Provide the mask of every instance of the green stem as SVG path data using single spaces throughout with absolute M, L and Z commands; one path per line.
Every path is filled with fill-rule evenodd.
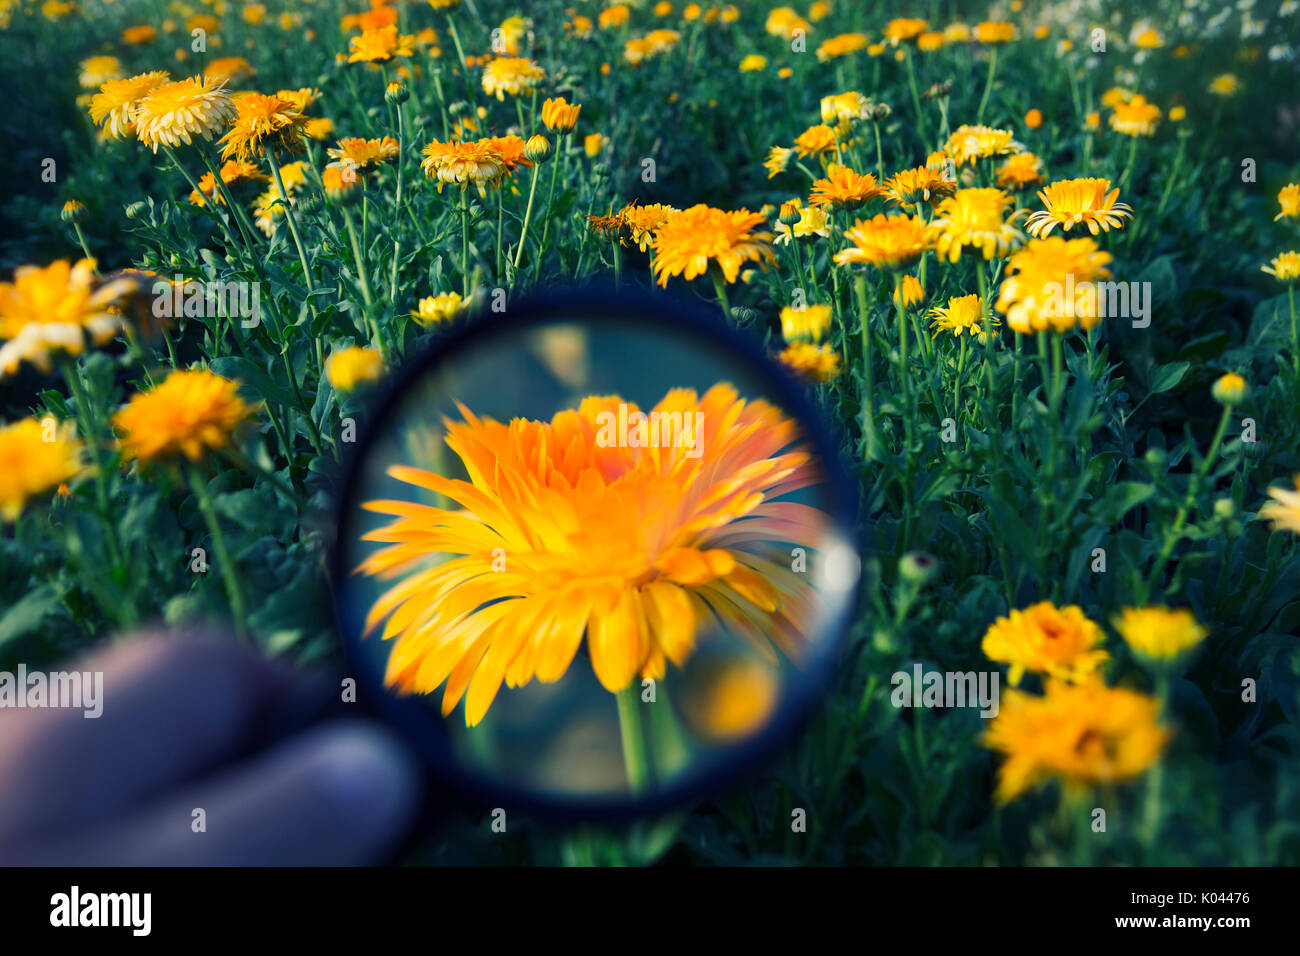
M 633 794 L 644 792 L 649 781 L 650 773 L 649 757 L 639 708 L 641 705 L 637 681 L 633 682 L 616 694 L 621 739 L 625 768 L 629 788 Z
M 525 215 L 514 263 L 514 269 L 518 270 L 531 218 L 540 167 L 535 165 L 532 172 L 531 181 Z
M 204 477 L 196 466 L 190 465 L 189 470 L 190 482 L 213 540 L 217 560 L 231 609 L 237 634 L 241 639 L 247 637 L 248 631 L 244 601 L 237 574 L 218 521 L 213 502 Z
M 984 115 L 994 82 L 998 58 L 998 47 L 994 44 L 990 49 L 990 56 L 986 82 L 982 97 L 976 115 L 976 124 L 982 124 Z

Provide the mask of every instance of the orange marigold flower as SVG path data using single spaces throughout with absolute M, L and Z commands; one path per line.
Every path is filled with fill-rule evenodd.
M 705 273 L 715 265 L 728 283 L 735 283 L 743 264 L 753 261 L 770 262 L 775 259 L 771 246 L 772 232 L 754 230 L 765 224 L 764 215 L 746 210 L 726 211 L 699 204 L 670 215 L 660 227 L 655 237 L 653 270 L 660 285 L 665 287 L 669 278 L 680 274 L 689 281 Z

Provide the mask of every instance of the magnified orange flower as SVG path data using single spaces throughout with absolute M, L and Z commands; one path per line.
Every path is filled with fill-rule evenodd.
M 692 390 L 671 390 L 649 416 L 615 396 L 590 398 L 546 422 L 517 419 L 506 425 L 460 409 L 463 421 L 446 421 L 447 444 L 464 463 L 469 482 L 402 465 L 389 467 L 389 476 L 453 501 L 447 508 L 403 500 L 367 501 L 366 509 L 395 519 L 363 537 L 389 546 L 365 559 L 359 572 L 395 582 L 371 607 L 365 626 L 396 640 L 388 660 L 385 683 L 405 693 L 431 693 L 445 684 L 441 712 L 449 715 L 463 697 L 470 727 L 481 721 L 500 688 L 563 678 L 585 640 L 595 676 L 610 693 L 625 689 L 637 676 L 663 678 L 668 660 L 681 667 L 715 617 L 774 662 L 776 649 L 797 658 L 813 598 L 785 560 L 790 545 L 817 546 L 826 524 L 822 511 L 779 498 L 819 480 L 794 422 L 765 401 L 746 402 L 731 385 L 718 384 L 701 397 Z M 663 426 L 657 442 L 645 422 L 676 421 L 680 427 Z M 630 428 L 626 443 L 616 437 L 620 415 Z M 451 558 L 430 567 L 436 554 Z

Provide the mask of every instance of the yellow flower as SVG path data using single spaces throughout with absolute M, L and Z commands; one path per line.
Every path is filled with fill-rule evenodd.
M 275 219 L 283 215 L 285 201 L 292 205 L 294 194 L 306 181 L 306 163 L 296 162 L 281 166 L 281 179 L 284 185 L 284 193 L 281 193 L 277 184 L 273 183 L 268 190 L 259 197 L 254 204 L 254 211 L 257 225 L 268 237 L 273 234 Z
M 763 164 L 767 170 L 769 180 L 787 169 L 794 153 L 793 149 L 776 146 L 770 148 L 768 157 Z
M 546 99 L 543 104 L 542 111 L 542 121 L 547 128 L 557 133 L 563 134 L 571 132 L 578 121 L 581 105 L 571 105 L 563 97 Z
M 860 174 L 846 166 L 832 163 L 828 165 L 826 178 L 816 180 L 812 185 L 809 201 L 812 206 L 828 206 L 852 208 L 883 194 L 884 190 L 872 174 Z
M 592 670 L 605 690 L 620 692 L 638 677 L 663 679 L 669 662 L 682 667 L 713 616 L 738 633 L 776 644 L 796 660 L 806 643 L 805 584 L 774 557 L 776 547 L 815 546 L 821 524 L 818 513 L 793 521 L 785 519 L 784 489 L 817 482 L 804 448 L 789 446 L 797 430 L 777 409 L 763 401 L 743 401 L 732 386 L 719 383 L 702 396 L 686 389 L 669 392 L 653 411 L 699 421 L 702 432 L 691 446 L 671 438 L 650 448 L 609 438 L 621 404 L 632 415 L 645 415 L 617 396 L 591 397 L 547 422 L 517 419 L 507 425 L 463 410 L 464 421 L 447 422 L 447 445 L 463 462 L 468 482 L 396 463 L 387 470 L 392 478 L 451 500 L 449 508 L 422 504 L 418 498 L 367 502 L 366 510 L 393 516 L 390 523 L 366 534 L 365 539 L 386 545 L 361 563 L 359 572 L 392 582 L 367 614 L 366 628 L 394 641 L 384 681 L 398 692 L 428 694 L 445 685 L 441 710 L 445 717 L 464 699 L 467 726 L 480 722 L 503 684 L 511 688 L 563 678 L 585 640 Z M 508 553 L 508 572 L 494 568 L 495 553 Z M 743 526 L 746 544 L 725 543 Z M 444 559 L 430 568 L 431 550 Z
M 381 27 L 364 30 L 361 35 L 350 39 L 347 62 L 387 63 L 396 57 L 409 57 L 413 55 L 415 39 L 413 35 L 400 35 L 396 26 L 389 25 Z
M 779 361 L 799 377 L 814 383 L 824 383 L 834 380 L 840 373 L 840 355 L 831 345 L 816 345 L 804 342 L 788 345 L 778 356 Z
M 1014 140 L 1010 131 L 975 125 L 962 125 L 951 134 L 943 150 L 957 166 L 973 164 L 979 159 L 1010 154 L 1023 151 L 1023 146 Z
M 914 18 L 897 18 L 889 21 L 884 32 L 885 37 L 895 42 L 907 41 L 915 38 L 927 31 L 929 25 L 927 20 Z
M 975 38 L 978 43 L 988 44 L 1007 43 L 1014 39 L 1015 29 L 1012 23 L 999 21 L 986 21 L 978 24 L 975 29 Z
M 1015 687 L 1027 670 L 1074 682 L 1090 677 L 1109 659 L 1109 654 L 1099 646 L 1105 641 L 1103 631 L 1076 606 L 1057 607 L 1045 600 L 1022 610 L 1012 610 L 1008 616 L 998 618 L 985 634 L 981 646 L 983 653 L 992 660 L 1009 665 L 1009 681 Z
M 91 56 L 80 63 L 79 82 L 83 89 L 96 89 L 111 81 L 122 79 L 121 63 L 116 56 Z
M 1028 232 L 1039 239 L 1050 235 L 1058 223 L 1066 233 L 1080 223 L 1084 224 L 1092 235 L 1114 228 L 1123 229 L 1123 219 L 1133 216 L 1130 205 L 1117 202 L 1118 188 L 1111 190 L 1109 180 L 1101 178 L 1080 178 L 1054 182 L 1037 194 L 1046 209 L 1031 214 L 1026 223 Z
M 833 260 L 840 265 L 865 264 L 884 270 L 906 269 L 919 260 L 923 252 L 933 247 L 936 231 L 919 216 L 896 215 L 887 217 L 879 213 L 872 220 L 858 220 L 852 228 L 845 230 L 844 237 L 852 244 L 836 254 Z
M 868 38 L 863 33 L 846 33 L 829 38 L 821 43 L 816 49 L 815 54 L 820 62 L 824 62 L 865 50 L 868 45 Z
M 421 165 L 426 177 L 437 182 L 440 192 L 444 183 L 459 185 L 462 190 L 473 184 L 481 196 L 485 196 L 487 187 L 496 188 L 509 171 L 503 155 L 497 146 L 486 140 L 464 143 L 444 143 L 436 140 L 424 146 Z
M 680 211 L 668 204 L 658 204 L 640 205 L 634 202 L 621 210 L 619 214 L 627 235 L 620 240 L 625 246 L 635 244 L 643 253 L 652 246 L 658 231 L 671 215 Z
M 304 134 L 307 138 L 318 141 L 326 139 L 334 132 L 334 122 L 328 118 L 309 118 L 303 128 Z
M 999 322 L 983 305 L 980 296 L 975 294 L 949 298 L 948 306 L 936 306 L 930 310 L 929 315 L 936 335 L 941 331 L 948 331 L 959 337 L 964 334 L 984 340 L 990 328 L 998 326 Z
M 1278 192 L 1277 198 L 1280 208 L 1278 215 L 1274 217 L 1274 222 L 1284 218 L 1294 218 L 1300 215 L 1300 184 L 1289 183 Z
M 417 309 L 412 316 L 418 324 L 425 327 L 451 321 L 463 309 L 463 300 L 461 294 L 454 292 L 449 292 L 423 298 L 418 302 Z
M 1085 115 L 1085 127 L 1090 130 L 1095 130 L 1100 128 L 1101 117 L 1099 111 L 1091 111 Z
M 51 418 L 44 421 L 28 418 L 10 425 L 0 426 L 0 520 L 12 522 L 17 520 L 28 501 L 32 498 L 58 488 L 82 472 L 82 443 L 76 439 L 71 424 L 58 424 Z
M 376 349 L 357 347 L 350 347 L 334 351 L 326 362 L 325 375 L 332 387 L 341 392 L 351 391 L 359 385 L 380 380 L 385 370 L 383 356 Z
M 770 232 L 753 230 L 765 223 L 763 215 L 746 210 L 726 211 L 698 204 L 669 216 L 659 229 L 653 244 L 654 254 L 653 271 L 659 284 L 666 287 L 669 277 L 681 275 L 688 281 L 704 274 L 714 265 L 718 268 L 727 283 L 735 283 L 743 264 L 753 261 L 770 262 L 774 260 Z
M 780 222 L 776 224 L 777 237 L 773 241 L 777 244 L 787 244 L 794 238 L 805 238 L 811 236 L 828 236 L 830 228 L 829 218 L 825 210 L 818 206 L 803 206 L 798 198 L 784 205 L 798 212 L 798 220 L 791 225 Z
M 1037 129 L 1043 124 L 1043 115 L 1040 109 L 1035 108 L 1029 110 L 1026 114 L 1024 118 L 1025 125 L 1031 129 Z
M 835 134 L 831 127 L 823 124 L 810 127 L 798 136 L 795 141 L 795 149 L 799 158 L 804 158 L 824 152 L 833 151 L 836 147 L 836 141 Z
M 909 209 L 920 202 L 934 203 L 943 198 L 954 194 L 957 188 L 957 181 L 946 178 L 942 170 L 933 168 L 927 165 L 897 172 L 884 183 L 884 191 L 891 203 Z
M 823 123 L 833 126 L 837 135 L 842 136 L 848 133 L 852 122 L 866 118 L 871 102 L 858 91 L 850 91 L 845 93 L 823 97 L 820 102 L 820 112 Z
M 1126 88 L 1117 86 L 1109 89 L 1101 96 L 1100 101 L 1102 105 L 1112 109 L 1119 105 L 1129 102 L 1134 97 L 1134 92 Z
M 770 11 L 765 23 L 766 32 L 770 35 L 791 39 L 800 31 L 806 36 L 811 29 L 810 24 L 790 7 L 778 7 Z
M 227 127 L 236 115 L 235 104 L 226 92 L 224 80 L 213 81 L 201 75 L 156 86 L 140 99 L 132 113 L 131 120 L 138 140 L 156 153 L 160 144 L 172 147 L 190 143 L 200 137 L 207 142 Z
M 1268 265 L 1261 267 L 1261 271 L 1274 276 L 1280 281 L 1286 283 L 1293 283 L 1300 279 L 1300 252 L 1292 250 L 1281 253 L 1273 258 Z
M 398 156 L 399 142 L 392 137 L 386 136 L 380 138 L 368 139 L 353 137 L 339 140 L 336 147 L 328 149 L 327 154 L 334 160 L 328 165 L 342 168 L 365 169 L 393 161 Z
M 1025 152 L 1010 156 L 997 171 L 995 180 L 998 187 L 1019 189 L 1042 182 L 1042 164 L 1040 158 L 1033 153 Z
M 630 14 L 630 8 L 624 4 L 616 4 L 608 7 L 600 12 L 598 16 L 598 24 L 601 29 L 613 29 L 625 25 L 628 21 Z
M 925 297 L 925 291 L 918 277 L 911 275 L 904 275 L 900 285 L 891 296 L 896 304 L 905 309 L 923 301 Z
M 99 92 L 92 98 L 89 113 L 93 122 L 104 130 L 105 135 L 114 138 L 120 138 L 133 129 L 132 114 L 141 99 L 156 88 L 169 81 L 169 74 L 165 71 L 156 71 L 122 79 L 109 80 L 102 85 Z
M 954 22 L 944 29 L 943 33 L 945 40 L 949 43 L 962 43 L 969 42 L 972 38 L 972 32 L 970 28 L 967 24 L 959 22 Z
M 94 260 L 82 259 L 74 265 L 67 260 L 58 260 L 45 267 L 25 266 L 16 268 L 12 282 L 0 282 L 0 373 L 0 377 L 13 374 L 24 361 L 33 364 L 43 371 L 49 371 L 51 356 L 57 353 L 81 354 L 88 338 L 97 345 L 109 342 L 124 326 L 123 316 L 112 309 L 123 297 L 136 288 L 136 283 L 126 278 L 101 283 L 96 279 Z
M 257 93 L 244 93 L 235 98 L 236 115 L 230 129 L 221 140 L 221 155 L 223 159 L 235 158 L 245 160 L 262 155 L 268 149 L 277 152 L 294 152 L 301 149 L 307 118 L 290 102 L 277 96 L 270 96 Z
M 1125 608 L 1112 622 L 1126 643 L 1140 656 L 1155 661 L 1175 659 L 1202 642 L 1209 633 L 1188 610 L 1153 606 L 1141 608 Z
M 112 418 L 124 456 L 148 462 L 184 457 L 196 463 L 209 451 L 219 451 L 231 446 L 237 428 L 254 415 L 257 409 L 242 400 L 238 393 L 239 383 L 222 377 L 206 369 L 172 371 L 163 382 L 151 390 L 137 394 Z
M 252 75 L 257 71 L 245 58 L 236 56 L 219 58 L 212 60 L 204 71 L 206 77 L 210 79 L 219 79 L 232 80 L 240 77 Z
M 635 66 L 652 57 L 664 54 L 677 46 L 680 41 L 680 32 L 672 30 L 659 29 L 652 31 L 643 37 L 630 39 L 625 43 L 624 58 L 628 63 Z
M 759 72 L 766 68 L 768 61 L 764 56 L 757 54 L 749 54 L 742 58 L 738 68 L 740 72 Z
M 506 93 L 516 96 L 529 92 L 545 78 L 545 71 L 527 58 L 499 57 L 490 61 L 484 68 L 482 79 L 482 89 L 489 95 L 495 95 L 499 101 L 503 101 Z
M 787 342 L 809 339 L 819 344 L 831 325 L 832 309 L 828 304 L 809 304 L 802 308 L 796 309 L 788 306 L 783 308 L 780 315 L 783 336 Z
M 1109 121 L 1112 129 L 1121 134 L 1133 136 L 1151 136 L 1154 132 L 1162 111 L 1155 105 L 1148 102 L 1142 94 L 1136 94 L 1127 103 L 1116 103 Z
M 934 52 L 943 48 L 946 44 L 946 40 L 943 33 L 938 31 L 931 31 L 922 34 L 917 39 L 917 46 L 919 51 L 926 52 Z
M 228 185 L 243 181 L 254 180 L 252 181 L 269 179 L 258 167 L 248 162 L 239 160 L 231 160 L 224 163 L 219 171 L 222 181 Z M 224 204 L 224 198 L 216 186 L 216 182 L 211 172 L 207 172 L 198 182 L 199 189 L 191 192 L 189 200 L 192 204 L 202 207 L 207 199 L 214 199 L 218 205 Z
M 1095 280 L 1110 278 L 1110 271 L 1104 267 L 1111 261 L 1111 254 L 1101 251 L 1092 238 L 1068 239 L 1055 237 L 1031 240 L 1008 260 L 1008 275 L 1001 286 L 995 309 L 1007 316 L 1007 324 L 1013 331 L 1024 334 L 1050 329 L 1063 333 L 1076 327 L 1091 328 L 1100 321 Z
M 522 44 L 532 25 L 531 21 L 519 16 L 512 16 L 503 20 L 495 34 L 502 47 L 500 51 L 510 56 L 516 56 L 520 53 Z
M 1284 488 L 1269 488 L 1269 494 L 1274 500 L 1263 505 L 1259 512 L 1259 518 L 1272 521 L 1274 530 L 1288 530 L 1300 535 L 1300 474 L 1294 477 L 1295 491 Z
M 1224 405 L 1236 405 L 1244 401 L 1249 391 L 1249 386 L 1243 377 L 1236 373 L 1227 373 L 1213 383 L 1211 391 L 1215 400 Z
M 1158 30 L 1146 24 L 1142 29 L 1136 30 L 1133 39 L 1134 44 L 1141 49 L 1153 49 L 1158 48 L 1163 45 L 1164 39 Z
M 264 20 L 267 10 L 265 5 L 258 3 L 252 3 L 245 6 L 241 12 L 242 17 L 247 24 L 254 25 L 258 25 Z
M 936 217 L 931 223 L 938 231 L 936 246 L 937 255 L 953 263 L 957 262 L 962 252 L 969 249 L 981 253 L 986 260 L 1007 255 L 1023 243 L 1024 235 L 1003 217 L 1014 205 L 1013 199 L 1000 189 L 994 188 L 959 189 L 953 196 L 943 199 L 936 208 Z
M 157 36 L 157 31 L 154 27 L 147 25 L 139 25 L 125 28 L 122 32 L 122 41 L 129 45 L 144 45 L 153 41 Z
M 594 158 L 600 154 L 608 140 L 600 133 L 593 133 L 585 136 L 583 142 L 584 150 L 589 157 Z
M 995 797 L 1002 804 L 1053 778 L 1059 778 L 1069 791 L 1078 793 L 1092 786 L 1119 783 L 1134 779 L 1156 762 L 1168 739 L 1169 731 L 1158 722 L 1160 706 L 1158 700 L 1125 688 L 1107 688 L 1098 680 L 1077 685 L 1049 679 L 1044 697 L 1011 690 L 1003 698 L 1000 709 L 983 739 L 984 746 L 1007 755 L 999 770 L 999 781 Z
M 1228 97 L 1236 94 L 1241 89 L 1241 83 L 1236 75 L 1229 73 L 1224 73 L 1213 78 L 1208 88 L 1212 94 L 1222 97 Z

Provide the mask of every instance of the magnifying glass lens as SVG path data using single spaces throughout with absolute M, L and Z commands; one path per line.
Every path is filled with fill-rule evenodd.
M 438 354 L 395 392 L 371 423 L 345 496 L 339 531 L 339 606 L 342 625 L 363 677 L 446 774 L 479 787 L 514 792 L 544 803 L 586 805 L 679 793 L 737 768 L 754 750 L 797 716 L 820 690 L 858 578 L 851 529 L 828 478 L 825 441 L 819 445 L 793 388 L 723 336 L 699 334 L 637 314 L 575 308 L 537 320 L 493 324 Z

